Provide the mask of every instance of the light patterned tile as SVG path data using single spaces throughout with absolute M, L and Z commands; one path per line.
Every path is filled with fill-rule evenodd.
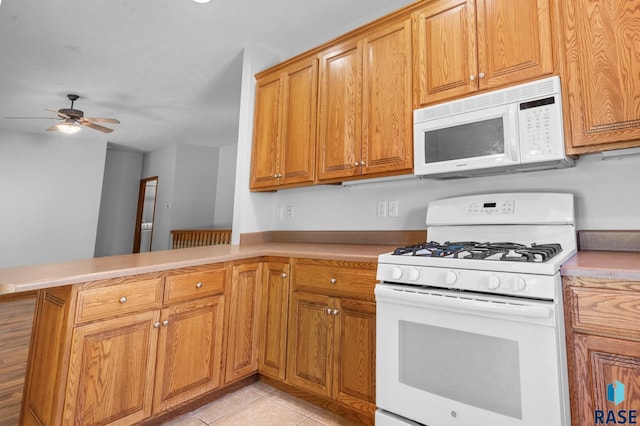
M 298 424 L 300 425 L 297 426 L 327 426 L 318 421 L 311 418 L 306 418 L 305 420 Z
M 304 420 L 305 416 L 278 403 L 265 397 L 262 397 L 256 401 L 215 421 L 210 425 L 221 426 L 257 425 L 264 426 L 295 426 Z
M 338 415 L 323 409 L 311 415 L 310 419 L 317 421 L 324 425 L 331 426 L 355 426 L 359 424 L 354 422 L 353 422 Z
M 247 386 L 246 388 L 250 389 L 258 393 L 263 394 L 267 394 L 272 392 L 276 389 L 275 388 L 265 383 L 266 382 L 257 381 Z
M 164 426 L 203 426 L 207 425 L 192 413 L 184 415 L 162 424 Z
M 286 393 L 275 388 L 271 393 L 267 394 L 266 397 L 285 406 L 298 412 L 303 415 L 308 416 L 320 410 L 321 408 L 301 399 L 294 396 Z
M 262 395 L 247 387 L 241 389 L 212 402 L 207 405 L 200 408 L 193 413 L 196 416 L 206 423 L 210 423 L 219 418 L 247 405 L 248 404 L 262 397 Z

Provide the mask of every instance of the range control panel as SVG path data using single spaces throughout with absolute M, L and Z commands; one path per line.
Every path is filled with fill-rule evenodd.
M 502 201 L 488 202 L 472 202 L 467 205 L 467 214 L 472 215 L 490 215 L 509 214 L 513 214 L 515 210 L 515 200 L 500 200 Z

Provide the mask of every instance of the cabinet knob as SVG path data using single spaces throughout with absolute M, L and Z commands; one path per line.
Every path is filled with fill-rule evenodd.
M 200 289 L 200 287 L 201 289 L 203 285 L 202 282 L 198 282 L 196 285 L 196 288 Z
M 327 314 L 331 315 L 330 314 L 332 313 L 332 309 L 331 308 L 327 308 Z
M 339 312 L 339 310 L 335 309 L 333 309 L 332 312 L 333 315 L 337 315 Z
M 153 325 L 154 328 L 159 328 L 161 324 L 160 322 L 155 322 Z
M 475 75 L 470 75 L 469 78 L 470 81 L 474 81 L 475 79 Z
M 286 278 L 287 276 L 287 274 L 286 273 L 282 273 L 281 276 L 282 278 Z
M 482 78 L 481 79 L 485 77 L 485 74 L 482 72 L 480 72 L 478 76 L 480 77 L 478 78 Z
M 354 164 L 355 167 L 357 167 L 361 164 L 360 163 L 356 161 Z
M 364 161 L 362 161 L 360 162 L 361 166 L 365 167 L 366 166 L 366 162 Z
M 337 279 L 336 278 L 332 278 L 329 280 L 331 284 L 335 284 L 337 283 Z
M 169 322 L 169 320 L 164 320 L 162 323 L 163 326 L 168 326 Z
M 119 301 L 122 305 L 123 304 L 128 301 L 127 300 L 126 296 L 124 296 L 120 298 Z

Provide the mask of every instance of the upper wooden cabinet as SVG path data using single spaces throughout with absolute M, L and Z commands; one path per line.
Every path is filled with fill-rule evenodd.
M 411 92 L 412 88 L 411 21 L 407 18 L 371 27 L 369 31 L 326 49 L 320 56 L 320 91 L 318 122 L 318 179 L 322 182 L 333 182 L 352 178 L 410 173 L 413 167 L 412 130 L 412 111 Z
M 540 77 L 554 72 L 550 0 L 436 0 L 428 3 L 413 14 L 415 63 L 414 71 L 415 101 L 417 107 L 464 95 L 480 90 L 490 89 Z
M 640 30 L 640 0 L 605 0 L 599 1 L 573 0 L 560 2 L 561 8 L 564 55 L 566 59 L 565 70 L 562 81 L 565 97 L 563 101 L 565 122 L 569 122 L 571 131 L 567 133 L 567 145 L 569 154 L 578 154 L 636 146 L 640 146 L 640 51 L 638 37 Z
M 250 189 L 255 190 L 272 190 L 282 187 L 313 183 L 315 178 L 316 124 L 318 62 L 316 57 L 300 59 L 282 68 L 257 77 Z

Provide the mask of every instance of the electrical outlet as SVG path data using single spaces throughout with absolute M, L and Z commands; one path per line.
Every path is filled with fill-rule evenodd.
M 285 216 L 286 220 L 292 220 L 293 216 L 293 206 L 289 205 L 290 206 L 286 206 L 285 212 Z
M 388 204 L 388 216 L 391 217 L 398 217 L 398 200 L 390 200 Z
M 386 218 L 387 216 L 387 201 L 385 200 L 383 201 L 378 201 L 377 204 L 377 217 L 380 218 Z
M 278 220 L 284 220 L 284 206 L 279 206 L 276 210 L 276 215 Z

